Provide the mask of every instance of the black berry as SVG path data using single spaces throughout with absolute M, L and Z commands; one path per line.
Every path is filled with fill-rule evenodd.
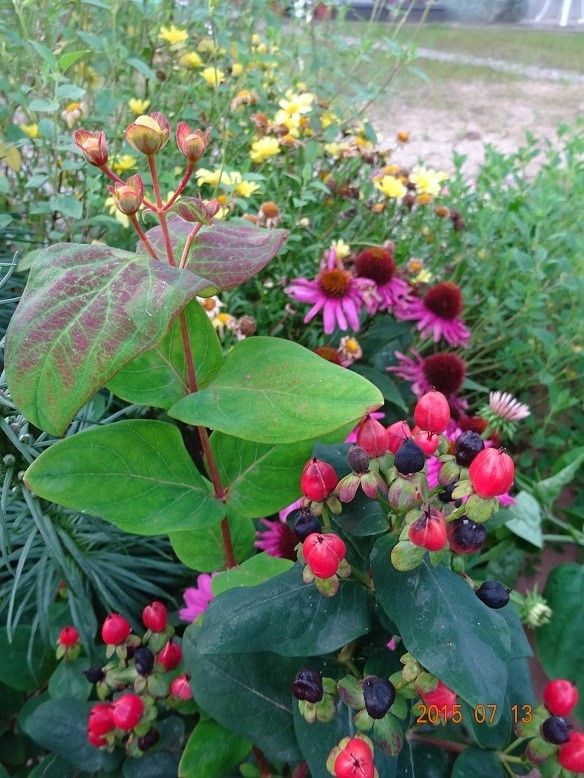
M 558 716 L 551 716 L 544 721 L 541 728 L 541 734 L 545 740 L 553 744 L 560 745 L 568 741 L 571 727 L 564 719 Z
M 419 472 L 423 469 L 425 462 L 425 456 L 421 449 L 411 438 L 407 438 L 399 447 L 395 455 L 395 459 L 394 463 L 396 468 L 400 474 L 405 475 Z
M 304 668 L 298 672 L 293 683 L 293 693 L 296 699 L 316 703 L 322 701 L 323 693 L 322 676 L 319 671 L 309 668 Z
M 317 517 L 312 514 L 310 510 L 306 509 L 302 509 L 296 512 L 297 514 L 294 520 L 293 528 L 295 533 L 299 540 L 304 541 L 310 534 L 321 532 L 321 525 Z
M 355 473 L 360 474 L 368 473 L 369 465 L 369 456 L 363 448 L 357 445 L 351 447 L 347 455 L 347 463 Z
M 160 734 L 158 730 L 154 729 L 150 729 L 146 734 L 138 738 L 137 744 L 139 749 L 144 752 L 148 750 L 157 744 L 160 739 Z
M 93 667 L 95 668 L 90 668 L 82 672 L 90 683 L 97 683 L 101 681 L 105 678 L 105 672 L 99 667 Z
M 483 603 L 489 607 L 495 609 L 503 608 L 509 602 L 510 596 L 509 597 L 510 590 L 498 581 L 487 581 L 475 590 L 476 594 Z
M 480 550 L 486 539 L 487 533 L 484 525 L 474 522 L 465 516 L 463 516 L 451 523 L 448 527 L 450 548 L 454 553 L 463 554 L 467 554 L 474 553 Z
M 485 447 L 484 441 L 478 433 L 473 431 L 464 431 L 456 441 L 455 452 L 455 458 L 458 465 L 468 468 L 474 459 Z
M 390 681 L 374 676 L 369 676 L 364 679 L 363 684 L 363 694 L 367 713 L 374 719 L 380 719 L 384 717 L 393 703 L 396 695 L 395 688 Z
M 154 665 L 155 658 L 153 652 L 148 648 L 143 646 L 136 649 L 134 654 L 134 658 L 136 670 L 140 675 L 146 676 L 151 673 Z
M 438 495 L 438 499 L 443 503 L 448 503 L 452 501 L 452 493 L 457 484 L 455 482 L 444 487 L 442 491 Z

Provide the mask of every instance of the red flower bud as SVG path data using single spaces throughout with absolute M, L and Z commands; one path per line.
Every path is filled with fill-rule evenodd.
M 336 574 L 338 568 L 346 553 L 346 546 L 342 539 L 337 535 L 333 533 L 313 533 L 306 538 L 302 547 L 304 559 L 315 576 L 319 578 L 328 578 Z
M 422 513 L 420 517 L 409 526 L 408 532 L 408 536 L 411 542 L 417 546 L 432 551 L 439 551 L 447 544 L 447 532 L 446 523 L 444 519 L 444 514 L 433 508 Z
M 126 139 L 134 148 L 148 156 L 156 155 L 164 146 L 168 141 L 170 133 L 170 126 L 165 116 L 159 112 L 155 112 L 148 115 L 144 115 L 137 117 L 135 121 L 126 128 Z
M 164 631 L 168 623 L 167 610 L 164 604 L 158 601 L 154 601 L 143 609 L 142 618 L 144 625 L 153 632 L 158 633 Z
M 500 449 L 492 448 L 486 448 L 481 451 L 472 462 L 469 469 L 469 476 L 475 492 L 482 498 L 491 498 L 504 494 L 511 488 L 514 478 L 514 464 L 512 458 Z
M 350 740 L 335 760 L 334 765 L 334 773 L 337 778 L 372 778 L 375 774 L 372 749 L 362 738 L 356 737 Z
M 91 730 L 89 730 L 87 736 L 88 742 L 92 745 L 98 748 L 102 747 L 102 746 L 106 745 L 106 739 L 104 735 L 98 734 Z
M 113 195 L 118 209 L 123 213 L 127 215 L 134 215 L 140 208 L 144 198 L 144 186 L 142 178 L 137 173 L 127 179 L 126 183 L 117 183 L 112 187 L 108 187 L 109 192 Z
M 66 647 L 70 647 L 74 646 L 78 643 L 79 637 L 79 632 L 72 626 L 66 626 L 60 631 L 58 639 L 59 644 Z
M 73 134 L 74 144 L 82 151 L 89 163 L 100 168 L 108 162 L 108 152 L 105 134 L 103 131 L 97 132 L 93 132 L 83 129 L 78 129 Z
M 177 644 L 169 641 L 160 651 L 157 657 L 157 661 L 162 664 L 166 671 L 172 670 L 178 666 L 182 659 L 182 648 Z
M 196 163 L 203 155 L 207 147 L 211 133 L 210 127 L 204 131 L 200 129 L 192 130 L 187 123 L 183 121 L 177 125 L 176 134 L 176 142 L 179 149 L 190 163 Z
M 411 436 L 411 431 L 407 422 L 404 420 L 393 423 L 386 429 L 389 451 L 394 454 L 396 453 L 401 445 L 407 438 Z
M 371 457 L 380 457 L 388 451 L 388 440 L 386 431 L 379 421 L 367 416 L 360 424 L 357 431 L 357 445 L 361 447 Z
M 131 632 L 131 628 L 128 622 L 120 615 L 116 613 L 111 613 L 106 618 L 103 624 L 101 632 L 103 641 L 107 644 L 114 645 L 118 645 L 126 641 Z
M 434 454 L 440 443 L 440 439 L 438 435 L 422 430 L 417 427 L 416 426 L 412 432 L 412 436 L 415 442 L 422 450 L 426 456 L 431 456 Z
M 190 676 L 187 674 L 182 674 L 175 678 L 170 685 L 170 691 L 173 697 L 185 701 L 192 698 L 192 691 L 190 683 Z
M 111 704 L 107 703 L 96 703 L 90 710 L 88 721 L 88 731 L 97 735 L 103 735 L 114 729 L 115 725 L 113 721 L 113 709 Z
M 324 461 L 313 458 L 305 464 L 301 477 L 301 491 L 306 498 L 312 501 L 320 502 L 326 500 L 333 492 L 338 482 L 338 477 L 333 467 Z
M 561 679 L 556 679 L 547 683 L 544 689 L 544 704 L 551 714 L 555 716 L 569 716 L 578 702 L 579 698 L 578 690 L 569 680 Z
M 415 407 L 414 414 L 414 420 L 416 425 L 422 430 L 439 434 L 445 431 L 451 418 L 449 405 L 445 396 L 441 392 L 431 391 L 423 395 L 418 401 Z
M 560 766 L 569 771 L 580 774 L 584 771 L 584 733 L 574 732 L 570 734 L 569 741 L 559 747 L 557 758 Z
M 144 710 L 144 702 L 138 695 L 131 693 L 126 693 L 113 702 L 113 711 L 112 716 L 114 724 L 117 728 L 128 731 L 137 726 L 143 716 Z

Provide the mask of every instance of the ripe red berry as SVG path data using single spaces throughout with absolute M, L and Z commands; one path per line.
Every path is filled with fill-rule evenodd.
M 476 455 L 469 468 L 469 476 L 475 492 L 482 498 L 491 498 L 507 493 L 513 483 L 514 477 L 514 463 L 510 456 L 501 450 L 494 448 L 486 448 Z
M 313 533 L 307 537 L 303 544 L 303 555 L 306 562 L 316 577 L 321 578 L 328 578 L 334 575 L 337 571 L 339 565 L 345 556 L 346 548 L 345 544 L 339 536 L 333 533 Z
M 130 693 L 126 693 L 113 702 L 113 721 L 115 726 L 120 729 L 128 731 L 137 726 L 143 716 L 144 710 L 144 704 L 141 698 L 135 694 Z
M 59 634 L 58 643 L 62 645 L 67 647 L 71 647 L 76 645 L 79 639 L 79 632 L 72 626 L 67 626 L 60 630 Z
M 407 422 L 404 420 L 391 424 L 386 430 L 389 451 L 394 454 L 396 453 L 404 441 L 411 436 L 411 431 Z
M 373 754 L 370 747 L 365 741 L 360 738 L 352 738 L 346 746 L 337 757 L 334 764 L 334 771 L 336 778 L 373 778 L 375 771 L 373 760 Z
M 192 698 L 192 691 L 190 683 L 190 676 L 187 674 L 183 674 L 176 677 L 172 682 L 170 686 L 171 695 L 176 698 L 185 701 Z
M 88 731 L 100 736 L 105 734 L 112 730 L 115 726 L 113 719 L 113 712 L 112 705 L 108 703 L 96 703 L 90 710 L 88 721 Z
M 104 735 L 98 734 L 90 729 L 87 734 L 87 738 L 90 744 L 98 748 L 106 745 L 106 739 Z
M 580 774 L 584 771 L 584 733 L 577 732 L 573 732 L 570 736 L 568 741 L 559 747 L 557 757 L 559 765 L 567 770 Z
M 570 714 L 578 702 L 579 698 L 578 690 L 569 680 L 561 679 L 558 679 L 548 682 L 544 689 L 544 704 L 551 714 L 555 716 L 566 716 Z
M 313 458 L 305 464 L 301 477 L 301 491 L 306 498 L 312 501 L 320 502 L 326 500 L 331 494 L 335 488 L 338 482 L 338 477 L 333 467 L 329 464 L 316 458 Z
M 102 627 L 101 634 L 103 641 L 107 644 L 118 645 L 124 642 L 129 637 L 131 630 L 130 624 L 120 615 L 116 613 L 111 613 L 106 618 Z
M 380 457 L 388 451 L 388 442 L 386 430 L 377 420 L 367 416 L 360 424 L 357 431 L 357 445 L 361 447 L 370 457 Z
M 439 551 L 447 544 L 447 532 L 446 523 L 444 519 L 444 514 L 433 508 L 423 512 L 421 516 L 409 526 L 408 532 L 408 536 L 411 542 L 417 546 L 424 548 L 430 551 Z
M 159 601 L 154 601 L 143 609 L 142 618 L 144 625 L 153 632 L 157 633 L 165 630 L 168 621 L 167 616 L 167 610 L 164 604 Z
M 169 641 L 161 650 L 157 656 L 157 661 L 168 671 L 174 669 L 180 664 L 182 657 L 182 648 L 177 644 Z
M 426 456 L 431 456 L 434 454 L 440 443 L 440 439 L 438 435 L 422 430 L 417 427 L 416 426 L 412 432 L 412 437 L 417 445 L 423 451 Z
M 415 406 L 414 415 L 414 419 L 416 426 L 423 430 L 437 434 L 440 434 L 445 431 L 451 418 L 449 405 L 447 399 L 441 392 L 433 391 L 429 391 L 420 398 Z
M 421 692 L 420 695 L 426 706 L 435 705 L 438 709 L 440 717 L 445 714 L 447 719 L 452 718 L 454 711 L 453 707 L 456 702 L 456 694 L 445 685 L 442 681 L 438 681 L 436 688 L 427 692 Z

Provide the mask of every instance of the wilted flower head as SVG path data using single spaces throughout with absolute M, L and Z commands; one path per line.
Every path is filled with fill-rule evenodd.
M 284 518 L 280 517 L 273 520 L 263 519 L 259 522 L 265 527 L 256 532 L 256 538 L 255 547 L 265 552 L 271 556 L 290 559 L 296 561 L 297 555 L 295 550 L 298 540 L 292 529 L 288 526 Z
M 353 336 L 343 336 L 340 341 L 339 346 L 337 350 L 340 358 L 340 364 L 345 367 L 349 367 L 354 362 L 362 357 L 363 352 L 357 339 Z
M 61 113 L 62 118 L 70 129 L 74 126 L 85 113 L 85 107 L 83 103 L 79 102 L 72 102 L 67 105 Z
M 489 408 L 491 412 L 501 419 L 507 421 L 518 421 L 523 419 L 530 415 L 530 411 L 529 406 L 520 402 L 508 392 L 495 391 L 489 393 Z

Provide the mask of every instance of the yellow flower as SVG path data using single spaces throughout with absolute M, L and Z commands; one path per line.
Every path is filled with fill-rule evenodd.
M 61 116 L 69 128 L 71 129 L 82 116 L 85 111 L 85 106 L 80 102 L 72 102 L 67 105 L 61 113 Z
M 414 283 L 429 283 L 432 279 L 432 274 L 430 270 L 424 269 L 419 273 L 412 279 Z
M 334 113 L 329 111 L 325 111 L 321 116 L 321 124 L 324 129 L 328 128 L 332 124 L 338 121 L 338 116 Z
M 150 105 L 150 100 L 146 99 L 131 98 L 128 102 L 128 105 L 131 111 L 138 116 L 139 115 L 145 114 L 147 110 Z
M 266 136 L 255 141 L 252 144 L 250 152 L 250 157 L 254 163 L 260 163 L 280 153 L 280 142 L 275 138 Z
M 120 175 L 129 171 L 136 167 L 137 159 L 133 156 L 129 154 L 125 154 L 123 155 L 116 155 L 112 163 L 112 167 L 115 172 Z
M 235 190 L 236 194 L 244 198 L 250 197 L 254 194 L 260 190 L 260 186 L 256 182 L 242 181 L 236 185 Z
M 129 217 L 121 212 L 118 208 L 116 199 L 112 196 L 105 199 L 105 205 L 110 215 L 114 216 L 115 219 L 126 229 L 130 226 L 130 222 Z
M 342 148 L 340 144 L 336 142 L 332 142 L 324 145 L 324 149 L 327 154 L 332 157 L 336 158 L 340 156 Z
M 181 55 L 179 59 L 179 66 L 187 68 L 195 69 L 201 67 L 203 63 L 202 59 L 196 51 L 192 51 L 190 52 L 186 52 Z
M 174 24 L 169 27 L 162 26 L 159 33 L 159 38 L 171 45 L 183 44 L 188 40 L 188 33 L 186 29 L 177 28 Z
M 251 39 L 252 45 L 258 45 L 261 41 L 261 36 L 257 33 L 253 33 Z
M 300 123 L 302 118 L 300 113 L 296 113 L 290 114 L 281 109 L 276 114 L 274 119 L 275 123 L 286 127 L 290 133 L 297 137 L 299 133 Z
M 32 139 L 39 137 L 39 127 L 35 122 L 30 124 L 21 124 L 20 127 L 21 131 L 28 137 Z
M 238 62 L 234 62 L 231 66 L 231 72 L 233 76 L 237 77 L 241 75 L 244 69 L 243 65 L 242 64 Z
M 331 247 L 335 250 L 337 258 L 342 259 L 347 257 L 350 253 L 350 246 L 342 239 L 340 239 L 331 243 Z
M 230 179 L 230 174 L 219 168 L 213 171 L 203 168 L 199 168 L 196 173 L 198 187 L 204 184 L 208 184 L 215 187 L 221 183 L 228 183 Z
M 312 109 L 312 104 L 314 100 L 314 95 L 308 92 L 296 94 L 289 90 L 286 93 L 286 98 L 279 101 L 280 108 L 288 114 L 291 115 L 299 113 L 302 114 L 309 113 Z
M 400 179 L 390 175 L 384 175 L 380 180 L 375 182 L 374 186 L 384 194 L 387 198 L 401 199 L 406 193 L 406 188 Z
M 212 319 L 212 323 L 221 338 L 224 336 L 225 330 L 234 330 L 236 326 L 236 321 L 235 317 L 228 313 L 220 312 Z
M 441 191 L 443 182 L 448 179 L 448 175 L 443 171 L 438 171 L 417 166 L 412 171 L 409 177 L 411 182 L 416 186 L 416 189 L 419 194 L 423 193 L 428 195 L 437 196 Z
M 204 79 L 208 86 L 212 87 L 216 87 L 225 80 L 225 73 L 221 70 L 215 67 L 206 67 L 201 73 L 202 78 Z

